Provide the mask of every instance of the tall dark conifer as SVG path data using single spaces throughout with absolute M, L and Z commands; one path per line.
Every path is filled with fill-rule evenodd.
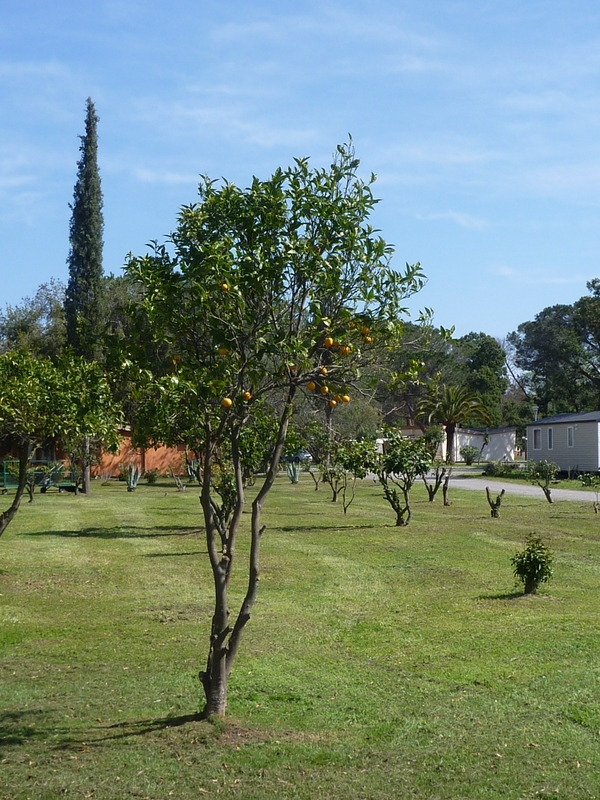
M 102 278 L 103 271 L 102 262 L 103 237 L 102 194 L 97 158 L 97 127 L 98 119 L 92 100 L 88 97 L 85 128 L 80 147 L 81 156 L 78 165 L 77 181 L 75 185 L 70 227 L 69 278 L 65 299 L 65 310 L 67 329 L 67 343 L 72 346 L 75 352 L 88 360 L 94 359 L 98 354 L 98 337 L 100 329 Z
M 73 348 L 74 352 L 90 362 L 102 355 L 99 345 L 101 325 L 101 298 L 103 270 L 102 263 L 103 234 L 102 196 L 97 157 L 97 127 L 98 119 L 92 100 L 87 98 L 85 132 L 81 140 L 77 179 L 75 186 L 70 226 L 69 276 L 65 297 L 65 313 L 67 333 L 67 344 Z M 90 439 L 86 436 L 81 443 L 81 466 L 83 475 L 82 488 L 86 495 L 90 491 Z

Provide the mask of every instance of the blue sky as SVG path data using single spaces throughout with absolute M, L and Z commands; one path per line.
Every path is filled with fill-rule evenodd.
M 586 293 L 586 281 L 600 275 L 600 5 L 584 0 L 577 2 L 384 0 L 332 2 L 157 0 L 89 1 L 55 0 L 0 1 L 0 304 L 15 303 L 51 277 L 66 279 L 69 214 L 87 97 L 91 95 L 99 115 L 99 157 L 105 204 L 105 271 L 119 273 L 126 252 L 143 253 L 148 240 L 161 239 L 173 229 L 179 206 L 194 201 L 199 173 L 247 186 L 253 174 L 265 178 L 297 156 L 310 156 L 315 166 L 326 166 L 336 145 L 351 133 L 366 176 L 377 173 L 375 224 L 396 248 L 395 265 L 420 261 L 429 281 L 411 307 L 433 307 L 436 322 L 464 334 L 474 329 L 500 337 L 550 304 L 573 301 Z

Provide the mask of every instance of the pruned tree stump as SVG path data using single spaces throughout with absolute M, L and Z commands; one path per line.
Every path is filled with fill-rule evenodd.
M 491 511 L 491 518 L 499 518 L 499 510 L 501 505 L 502 499 L 505 493 L 504 488 L 497 497 L 495 501 L 493 500 L 490 492 L 489 487 L 486 487 L 486 492 L 487 498 Z

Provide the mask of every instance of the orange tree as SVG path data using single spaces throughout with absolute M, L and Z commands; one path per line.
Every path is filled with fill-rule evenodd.
M 15 495 L 11 504 L 0 516 L 0 537 L 17 512 L 27 483 L 28 462 L 34 449 L 50 441 L 70 437 L 99 437 L 108 448 L 118 444 L 117 426 L 120 416 L 107 381 L 98 364 L 85 362 L 82 358 L 65 356 L 55 364 L 47 358 L 37 358 L 24 351 L 0 354 L 0 439 L 18 450 L 19 473 Z
M 155 243 L 147 256 L 129 257 L 126 272 L 138 282 L 155 358 L 152 364 L 137 364 L 132 352 L 128 359 L 143 379 L 138 389 L 135 429 L 138 437 L 183 444 L 196 453 L 208 554 L 214 581 L 214 607 L 206 665 L 199 675 L 205 694 L 204 716 L 225 714 L 229 676 L 258 591 L 263 505 L 277 473 L 295 400 L 304 392 L 317 396 L 330 410 L 350 400 L 352 383 L 368 353 L 387 344 L 399 331 L 404 299 L 422 286 L 419 264 L 398 273 L 390 265 L 391 249 L 367 222 L 375 201 L 369 184 L 359 179 L 352 147 L 340 146 L 330 169 L 312 169 L 304 158 L 264 181 L 255 178 L 247 190 L 202 179 L 199 203 L 181 209 L 176 230 L 164 245 Z M 228 595 L 245 498 L 243 473 L 244 434 L 253 424 L 255 413 L 267 404 L 277 415 L 264 476 L 252 502 L 247 591 L 236 614 L 230 614 Z

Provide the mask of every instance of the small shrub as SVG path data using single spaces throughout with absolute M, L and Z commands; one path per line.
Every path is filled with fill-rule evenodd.
M 528 475 L 524 466 L 523 462 L 512 462 L 501 461 L 497 462 L 487 462 L 482 473 L 487 477 L 526 478 Z
M 588 487 L 594 490 L 596 499 L 593 505 L 594 511 L 597 515 L 600 509 L 600 475 L 597 473 L 585 473 L 578 476 L 578 479 L 581 483 L 583 487 Z
M 527 537 L 525 550 L 517 553 L 510 559 L 514 569 L 514 576 L 524 584 L 524 594 L 534 594 L 540 584 L 548 581 L 553 575 L 552 565 L 553 561 L 553 555 L 551 551 L 538 536 L 532 533 Z
M 475 460 L 479 458 L 480 452 L 478 448 L 471 445 L 468 445 L 461 448 L 460 453 L 464 460 L 467 466 L 471 466 Z
M 154 485 L 156 482 L 159 474 L 158 469 L 154 468 L 145 472 L 143 477 L 146 481 L 148 485 Z

